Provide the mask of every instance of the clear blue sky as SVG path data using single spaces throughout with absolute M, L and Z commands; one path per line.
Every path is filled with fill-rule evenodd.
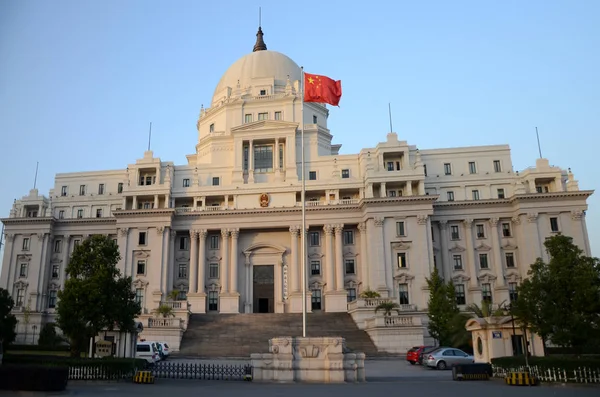
M 388 129 L 388 102 L 392 102 L 394 129 L 402 140 L 427 148 L 510 143 L 516 171 L 535 164 L 537 153 L 535 126 L 540 130 L 543 154 L 555 165 L 571 167 L 582 189 L 595 189 L 600 125 L 600 0 L 423 1 L 373 1 L 351 4 L 347 1 L 153 1 L 149 0 L 45 1 L 7 0 L 0 2 L 0 159 L 5 166 L 0 178 L 0 217 L 8 216 L 13 200 L 27 194 L 33 183 L 36 161 L 40 161 L 38 188 L 47 195 L 56 173 L 123 168 L 141 157 L 146 147 L 148 124 L 153 121 L 153 150 L 163 159 L 185 164 L 185 155 L 194 152 L 197 136 L 195 125 L 201 104 L 208 105 L 218 80 L 231 63 L 253 49 L 259 4 L 262 8 L 264 33 L 268 48 L 285 53 L 310 72 L 342 80 L 344 93 L 339 109 L 332 109 L 328 124 L 343 153 L 351 153 L 384 140 Z M 589 200 L 588 223 L 593 252 L 600 256 L 600 191 Z

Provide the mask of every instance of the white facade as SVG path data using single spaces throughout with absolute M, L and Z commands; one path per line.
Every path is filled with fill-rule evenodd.
M 545 238 L 559 232 L 570 236 L 587 254 L 591 254 L 585 222 L 586 200 L 593 191 L 580 191 L 572 173 L 553 166 L 545 159 L 538 159 L 534 167 L 514 173 L 508 145 L 420 150 L 389 132 L 385 140 L 354 154 L 339 154 L 340 147 L 327 127 L 328 109 L 312 102 L 303 105 L 299 93 L 301 70 L 291 59 L 277 52 L 258 49 L 235 62 L 218 83 L 210 108 L 201 110 L 197 124 L 198 144 L 184 166 L 162 160 L 149 151 L 140 159 L 119 170 L 58 174 L 47 197 L 34 190 L 15 203 L 5 223 L 6 242 L 0 285 L 12 292 L 19 314 L 29 302 L 32 325 L 53 321 L 56 293 L 65 281 L 65 269 L 74 246 L 91 234 L 108 234 L 118 241 L 122 257 L 119 266 L 123 274 L 132 277 L 146 317 L 175 289 L 184 291 L 192 312 L 301 312 L 301 173 L 300 130 L 304 126 L 306 165 L 308 310 L 347 311 L 347 302 L 369 288 L 386 297 L 394 297 L 406 311 L 425 312 L 428 298 L 425 279 L 436 265 L 445 278 L 455 282 L 461 304 L 478 303 L 485 297 L 497 302 L 509 299 L 510 291 L 526 276 L 529 265 L 538 257 L 548 258 L 542 244 Z

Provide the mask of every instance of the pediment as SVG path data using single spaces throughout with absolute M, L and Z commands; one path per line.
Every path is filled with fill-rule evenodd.
M 362 284 L 356 280 L 352 279 L 345 281 L 345 286 L 348 288 L 358 288 L 359 284 L 360 285 Z
M 502 247 L 502 249 L 510 251 L 511 250 L 515 250 L 519 247 L 515 245 L 514 245 L 511 240 L 508 240 Z
M 143 279 L 139 278 L 133 281 L 133 286 L 136 288 L 145 288 L 149 283 L 149 282 Z
M 20 262 L 30 262 L 31 260 L 32 255 L 30 254 L 21 254 L 17 255 L 17 261 Z
M 482 242 L 477 247 L 476 245 L 475 250 L 480 251 L 490 251 L 491 249 L 491 247 L 486 244 Z
M 478 280 L 482 282 L 483 283 L 490 283 L 495 280 L 496 280 L 497 277 L 493 274 L 490 272 L 484 272 L 486 273 L 482 273 L 478 276 Z
M 52 257 L 51 262 L 51 263 L 55 264 L 56 263 L 62 263 L 63 261 L 60 257 L 59 258 L 57 254 L 56 256 Z
M 20 281 L 15 282 L 14 285 L 16 289 L 26 289 L 28 287 L 28 283 L 20 280 Z
M 310 289 L 314 290 L 315 289 L 321 289 L 323 288 L 325 284 L 321 281 L 320 280 L 316 280 L 310 284 L 309 285 Z
M 521 279 L 522 279 L 518 272 L 515 270 L 511 270 L 506 273 L 505 278 L 508 282 L 513 283 L 520 283 Z
M 298 123 L 276 120 L 261 120 L 249 123 L 248 123 L 235 127 L 231 128 L 231 132 L 257 131 L 264 130 L 272 130 L 291 129 L 295 129 L 298 127 Z
M 207 257 L 207 260 L 212 263 L 217 263 L 221 261 L 221 257 L 214 255 L 214 252 L 211 256 Z
M 51 282 L 48 287 L 49 290 L 52 291 L 56 291 L 60 290 L 60 284 L 56 282 Z
M 357 255 L 354 251 L 353 249 L 349 248 L 343 252 L 343 256 L 346 257 L 356 257 Z
M 150 251 L 142 250 L 136 250 L 138 251 L 134 251 L 134 257 L 138 259 L 145 259 L 149 257 L 150 255 Z
M 251 245 L 242 252 L 246 253 L 244 254 L 254 252 L 252 253 L 270 254 L 268 253 L 275 254 L 283 254 L 286 252 L 286 248 L 280 245 L 263 242 L 260 243 L 256 243 Z
M 391 245 L 391 248 L 395 250 L 406 250 L 410 248 L 412 244 L 412 242 L 410 241 L 401 241 L 397 242 L 393 242 Z
M 187 257 L 183 254 L 182 254 L 177 257 L 174 259 L 178 262 L 184 262 L 189 261 L 189 258 Z
M 207 291 L 212 292 L 220 292 L 221 288 L 221 287 L 220 283 L 216 282 L 213 282 L 207 286 Z
M 467 283 L 470 279 L 470 277 L 465 274 L 458 274 L 452 278 L 453 283 L 458 284 L 463 284 Z
M 316 260 L 321 260 L 324 256 L 325 255 L 316 251 L 312 251 L 308 256 L 309 259 Z
M 465 248 L 459 245 L 457 244 L 459 243 L 453 243 L 455 244 L 451 247 L 449 249 L 450 252 L 464 252 L 465 250 Z
M 176 283 L 175 284 L 175 289 L 177 289 L 179 291 L 187 291 L 188 287 L 188 280 L 180 280 Z
M 412 275 L 404 271 L 398 271 L 394 276 L 394 280 L 398 282 L 403 284 L 413 280 L 415 277 Z

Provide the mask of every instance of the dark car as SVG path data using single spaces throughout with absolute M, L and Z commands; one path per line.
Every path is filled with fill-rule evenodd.
M 421 364 L 420 360 L 419 360 L 422 356 L 422 352 L 427 349 L 435 349 L 435 347 L 429 346 L 415 346 L 408 351 L 405 359 L 413 365 L 417 364 L 417 363 Z

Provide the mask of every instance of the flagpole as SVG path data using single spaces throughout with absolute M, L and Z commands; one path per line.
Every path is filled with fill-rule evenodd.
M 306 240 L 305 242 L 306 234 L 306 218 L 305 195 L 305 159 L 304 136 L 304 88 L 304 71 L 302 66 L 301 68 L 301 181 L 302 185 L 301 192 L 302 211 L 301 244 L 302 246 L 301 250 L 302 260 L 301 259 L 302 275 L 301 279 L 302 285 L 302 336 L 306 338 L 306 316 L 307 312 L 306 301 Z

